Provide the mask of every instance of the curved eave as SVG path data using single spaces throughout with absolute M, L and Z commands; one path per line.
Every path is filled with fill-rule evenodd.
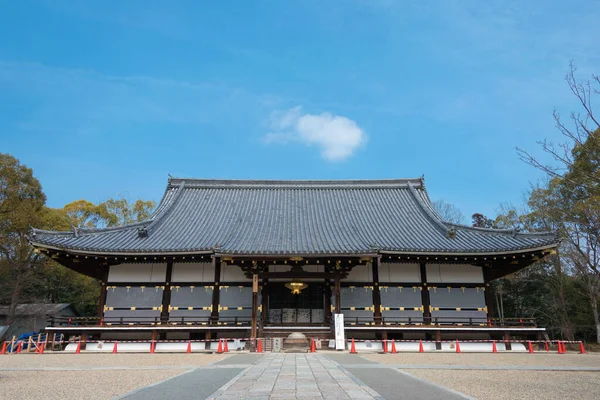
M 144 250 L 136 251 L 120 250 L 112 251 L 106 251 L 94 249 L 87 249 L 69 248 L 45 244 L 41 242 L 30 241 L 31 245 L 36 248 L 45 249 L 73 254 L 95 256 L 110 256 L 114 257 L 131 256 L 173 256 L 204 255 L 227 256 L 254 257 L 252 256 L 279 258 L 288 256 L 313 257 L 333 256 L 364 257 L 374 257 L 378 255 L 398 255 L 423 256 L 469 257 L 500 256 L 515 254 L 533 253 L 551 249 L 558 247 L 558 242 L 540 246 L 492 251 L 468 252 L 460 251 L 412 250 L 403 250 L 381 249 L 375 252 L 371 251 L 343 252 L 316 252 L 308 253 L 272 252 L 261 252 L 243 253 L 232 251 L 224 251 L 216 249 L 195 249 L 175 250 L 153 251 Z
M 471 257 L 505 255 L 529 253 L 537 252 L 555 248 L 558 247 L 559 243 L 550 244 L 536 247 L 531 247 L 516 249 L 498 250 L 492 251 L 470 252 L 450 252 L 428 251 L 415 251 L 393 250 L 381 250 L 380 253 L 387 255 L 413 255 L 422 256 L 420 255 L 429 256 L 464 256 Z

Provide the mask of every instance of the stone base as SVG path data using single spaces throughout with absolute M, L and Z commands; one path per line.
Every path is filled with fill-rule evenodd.
M 283 352 L 288 353 L 304 353 L 308 352 L 310 346 L 310 342 L 303 333 L 295 332 L 289 335 L 288 338 L 284 339 L 283 346 Z

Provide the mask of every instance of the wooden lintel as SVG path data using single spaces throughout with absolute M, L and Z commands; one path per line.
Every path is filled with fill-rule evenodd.
M 259 274 L 260 279 L 275 279 L 279 278 L 284 279 L 330 279 L 334 277 L 334 273 L 320 272 L 305 272 L 301 273 L 287 272 L 264 272 Z

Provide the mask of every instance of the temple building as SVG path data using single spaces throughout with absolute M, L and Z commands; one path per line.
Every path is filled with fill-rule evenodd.
M 486 229 L 448 223 L 436 212 L 428 196 L 423 179 L 296 181 L 170 179 L 161 202 L 149 220 L 119 227 L 102 229 L 76 229 L 66 232 L 31 230 L 30 243 L 40 252 L 71 269 L 102 281 L 98 318 L 58 320 L 45 329 L 49 331 L 107 337 L 165 338 L 272 337 L 296 331 L 329 339 L 333 334 L 332 315 L 343 314 L 346 335 L 358 338 L 503 338 L 511 335 L 538 336 L 543 332 L 530 318 L 499 319 L 495 312 L 495 302 L 489 287 L 491 281 L 524 268 L 554 252 L 559 242 L 555 233 L 522 233 L 515 230 Z

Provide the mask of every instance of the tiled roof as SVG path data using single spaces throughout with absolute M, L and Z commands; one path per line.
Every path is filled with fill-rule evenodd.
M 458 254 L 485 253 L 498 253 L 556 246 L 557 238 L 554 233 L 528 234 L 504 230 L 481 229 L 444 222 L 431 205 L 422 179 L 323 181 L 275 181 L 182 179 L 170 178 L 164 197 L 149 221 L 115 228 L 56 232 L 33 230 L 30 239 L 35 246 L 94 253 L 139 254 L 213 252 L 225 254 L 258 254 L 269 255 L 292 254 L 371 254 L 375 252 L 435 253 Z
M 70 307 L 70 303 L 34 303 L 30 304 L 17 304 L 15 314 L 19 316 L 34 316 L 55 315 L 59 314 L 64 308 Z M 10 306 L 0 306 L 0 315 L 8 315 Z

